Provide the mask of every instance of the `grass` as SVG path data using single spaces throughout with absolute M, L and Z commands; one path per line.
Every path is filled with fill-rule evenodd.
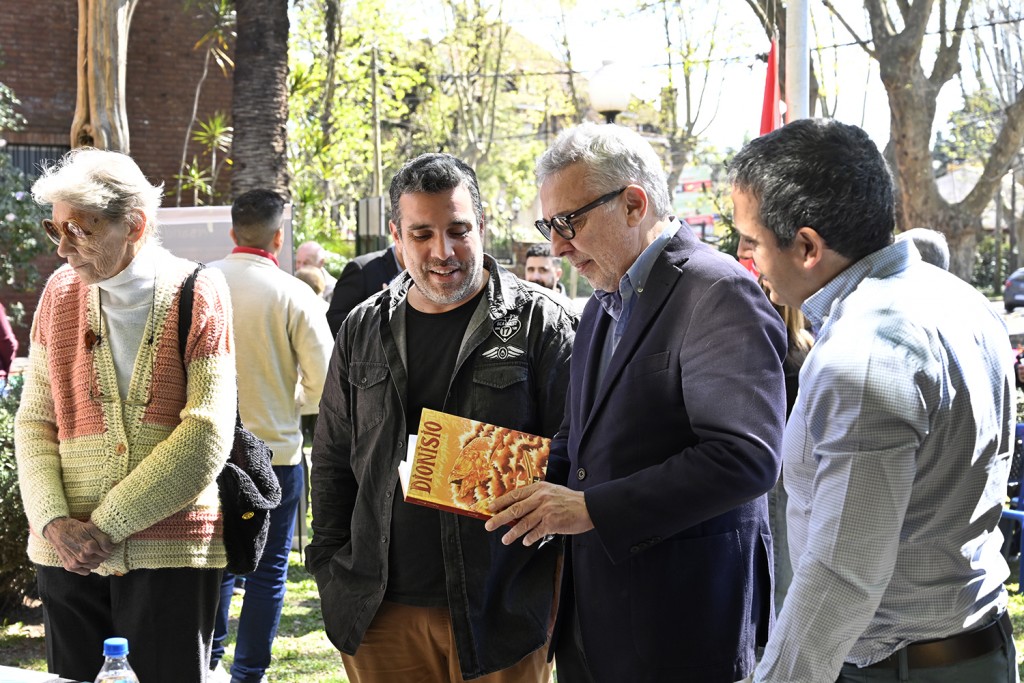
M 288 588 L 277 637 L 273 647 L 273 660 L 267 676 L 275 683 L 348 683 L 339 654 L 326 636 L 320 616 L 320 603 L 315 581 L 305 570 L 296 551 L 290 557 Z M 21 615 L 22 620 L 0 623 L 0 664 L 46 672 L 44 640 L 41 623 L 41 608 L 36 607 Z M 1009 607 L 1015 635 L 1018 669 L 1024 678 L 1024 595 L 1019 594 L 1017 583 L 1006 583 L 1010 592 Z M 227 651 L 223 660 L 229 666 L 233 656 L 235 631 L 242 600 L 237 596 L 232 602 Z M 1013 571 L 1011 576 L 1016 579 L 1017 573 Z
M 268 675 L 276 683 L 300 683 L 311 681 L 326 683 L 348 683 L 339 653 L 327 638 L 321 619 L 320 602 L 315 581 L 302 565 L 297 552 L 292 552 L 290 560 L 288 589 L 277 636 L 272 651 L 272 662 Z M 232 602 L 228 645 L 225 656 L 225 666 L 229 666 L 233 657 L 235 630 L 242 600 L 237 596 Z
M 320 615 L 320 603 L 315 581 L 305 570 L 297 552 L 292 552 L 290 559 L 288 590 L 276 640 L 272 652 L 273 660 L 267 676 L 276 683 L 348 683 L 339 653 L 326 637 Z M 20 620 L 0 624 L 0 664 L 46 672 L 45 650 L 40 607 L 27 610 L 15 617 Z M 236 596 L 231 605 L 231 620 L 224 663 L 229 666 L 233 657 L 235 633 L 242 600 L 240 596 Z

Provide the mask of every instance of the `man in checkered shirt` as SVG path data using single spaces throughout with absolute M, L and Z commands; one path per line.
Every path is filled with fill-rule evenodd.
M 955 682 L 1016 681 L 1015 651 L 1006 610 L 1008 568 L 1000 552 L 1002 538 L 997 528 L 1011 455 L 1014 388 L 1005 327 L 980 294 L 958 278 L 923 262 L 911 241 L 892 242 L 895 219 L 893 179 L 878 149 L 861 129 L 834 121 L 802 119 L 749 143 L 733 158 L 731 174 L 736 226 L 776 303 L 801 307 L 818 338 L 801 371 L 799 394 L 784 435 L 783 458 L 794 580 L 755 677 L 758 682 L 904 681 Z

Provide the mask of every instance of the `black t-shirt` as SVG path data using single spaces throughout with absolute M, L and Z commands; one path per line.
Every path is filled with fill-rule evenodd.
M 424 313 L 406 305 L 406 355 L 408 366 L 408 386 L 405 404 L 407 429 L 411 435 L 417 432 L 422 408 L 443 409 L 460 347 L 470 320 L 483 294 L 482 290 L 476 297 L 453 310 L 435 314 Z M 391 527 L 391 543 L 388 562 L 389 574 L 385 600 L 417 606 L 447 606 L 446 582 L 441 542 L 440 511 L 405 502 L 398 484 L 395 491 Z

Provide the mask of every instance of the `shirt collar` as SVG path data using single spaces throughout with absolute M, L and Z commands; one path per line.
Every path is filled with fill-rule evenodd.
M 904 270 L 915 261 L 920 261 L 920 255 L 909 240 L 898 242 L 870 254 L 850 265 L 803 302 L 801 310 L 811 323 L 813 330 L 820 330 L 837 303 L 854 291 L 867 278 L 882 279 Z
M 616 320 L 620 317 L 623 307 L 623 303 L 642 293 L 655 261 L 668 242 L 676 233 L 680 227 L 679 223 L 672 217 L 659 235 L 640 254 L 620 280 L 618 290 L 614 292 L 607 292 L 599 289 L 594 291 L 595 296 L 606 312 Z
M 256 255 L 269 259 L 277 266 L 279 266 L 279 262 L 276 256 L 272 253 L 262 249 L 250 247 L 236 246 L 231 253 L 234 254 L 238 253 Z

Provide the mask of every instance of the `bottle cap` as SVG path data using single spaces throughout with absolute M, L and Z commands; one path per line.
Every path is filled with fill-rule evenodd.
M 104 640 L 104 657 L 121 657 L 125 656 L 129 653 L 128 642 L 126 638 L 120 637 L 114 637 Z

